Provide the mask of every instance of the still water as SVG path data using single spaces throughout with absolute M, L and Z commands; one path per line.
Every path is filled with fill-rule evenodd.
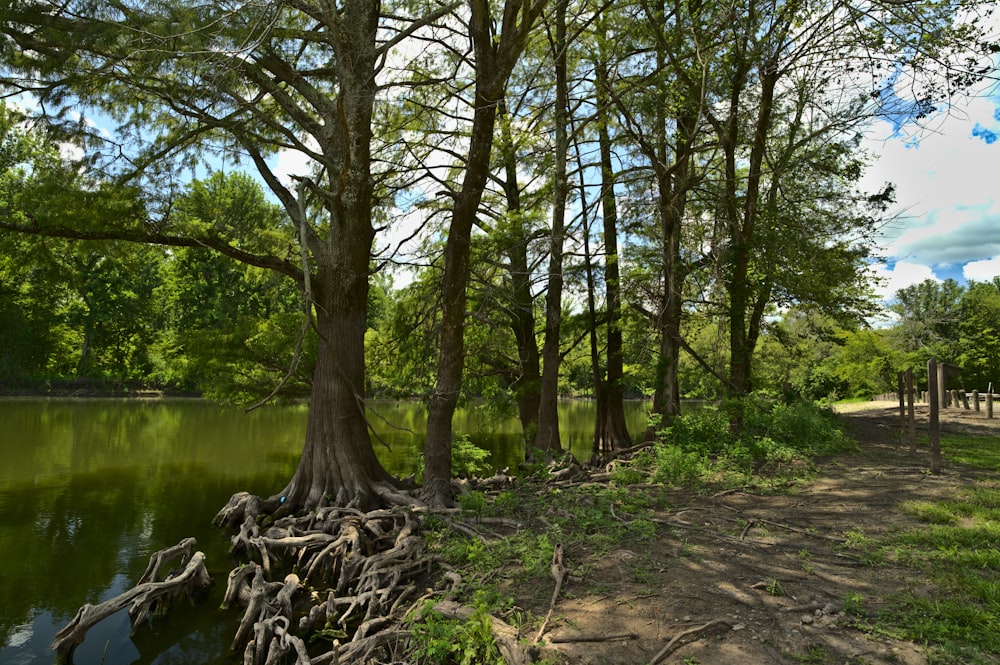
M 281 489 L 294 470 L 305 435 L 306 406 L 263 409 L 247 414 L 197 400 L 83 400 L 1 399 L 0 410 L 0 664 L 21 665 L 52 662 L 51 640 L 85 602 L 97 604 L 130 588 L 144 571 L 151 553 L 194 535 L 215 583 L 207 601 L 180 607 L 130 636 L 127 612 L 123 611 L 93 627 L 74 655 L 74 664 L 125 665 L 135 663 L 170 665 L 239 663 L 240 659 L 227 649 L 240 617 L 219 609 L 228 571 L 233 567 L 224 537 L 209 521 L 235 490 L 269 495 Z M 371 421 L 385 445 L 374 443 L 383 465 L 396 475 L 412 474 L 421 453 L 426 413 L 421 403 L 373 403 Z M 524 453 L 518 422 L 485 406 L 456 413 L 456 430 L 491 452 L 495 467 L 514 466 Z M 578 458 L 589 458 L 594 415 L 592 402 L 568 402 L 560 405 L 561 434 Z M 634 435 L 644 426 L 645 404 L 629 405 L 629 428 Z

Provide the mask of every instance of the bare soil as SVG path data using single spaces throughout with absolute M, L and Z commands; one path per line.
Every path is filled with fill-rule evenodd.
M 987 474 L 947 461 L 942 475 L 929 476 L 926 447 L 914 454 L 899 446 L 898 408 L 882 403 L 873 403 L 843 415 L 861 450 L 819 461 L 816 477 L 784 493 L 764 495 L 737 491 L 708 496 L 663 489 L 666 508 L 654 515 L 658 533 L 652 541 L 624 542 L 613 553 L 595 558 L 584 552 L 565 551 L 565 564 L 569 571 L 544 637 L 547 657 L 562 663 L 587 664 L 685 663 L 749 665 L 759 663 L 870 663 L 927 664 L 922 646 L 860 629 L 854 616 L 844 613 L 845 599 L 858 593 L 870 614 L 900 592 L 934 593 L 919 571 L 889 564 L 870 565 L 844 541 L 856 530 L 874 538 L 919 524 L 897 508 L 903 500 L 946 498 Z M 942 433 L 1000 434 L 1000 419 L 987 420 L 983 413 L 951 409 L 941 411 Z M 544 615 L 552 588 L 523 591 L 522 605 Z M 917 431 L 926 433 L 927 413 L 917 405 Z

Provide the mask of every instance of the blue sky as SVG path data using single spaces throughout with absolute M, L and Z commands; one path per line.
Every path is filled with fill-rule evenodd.
M 887 299 L 899 289 L 926 279 L 987 280 L 1000 275 L 1000 93 L 995 86 L 962 104 L 915 123 L 902 124 L 890 118 L 876 124 L 869 134 L 867 146 L 877 157 L 864 182 L 866 189 L 874 189 L 887 180 L 895 183 L 897 220 L 882 232 L 881 245 L 886 261 L 874 266 L 874 272 L 886 281 L 877 291 Z

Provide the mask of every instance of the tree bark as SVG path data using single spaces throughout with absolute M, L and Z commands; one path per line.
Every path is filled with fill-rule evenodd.
M 556 0 L 555 34 L 552 46 L 555 61 L 556 89 L 554 109 L 554 133 L 553 204 L 546 300 L 545 338 L 542 353 L 542 373 L 538 427 L 535 443 L 537 448 L 548 453 L 562 452 L 558 418 L 558 378 L 561 361 L 560 346 L 563 277 L 562 273 L 566 199 L 568 194 L 566 159 L 568 147 L 568 117 L 567 106 L 568 88 L 566 66 L 566 0 Z
M 312 510 L 322 504 L 351 506 L 365 511 L 382 503 L 379 491 L 392 488 L 392 479 L 378 461 L 371 444 L 364 408 L 364 339 L 367 296 L 367 249 L 364 253 L 364 269 L 340 280 L 332 280 L 335 286 L 317 285 L 316 329 L 319 337 L 304 448 L 295 474 L 280 496 L 287 511 Z
M 507 311 L 518 352 L 519 374 L 510 386 L 516 400 L 525 443 L 533 443 L 536 434 L 539 409 L 541 374 L 540 356 L 535 331 L 534 301 L 531 291 L 531 275 L 528 263 L 528 251 L 529 237 L 524 226 L 517 172 L 517 157 L 510 134 L 505 107 L 501 105 L 501 111 L 505 117 L 501 123 L 504 168 L 506 177 L 503 185 L 511 227 L 505 252 L 508 259 L 508 270 L 511 282 L 511 301 Z
M 371 123 L 375 94 L 375 43 L 380 14 L 377 4 L 359 2 L 346 5 L 340 24 L 344 28 L 336 40 L 338 93 L 337 118 L 330 118 L 331 140 L 321 146 L 329 172 L 328 195 L 322 198 L 329 217 L 329 231 L 324 239 L 306 232 L 303 203 L 285 208 L 303 227 L 301 242 L 310 248 L 317 272 L 312 277 L 312 298 L 315 314 L 315 329 L 319 339 L 303 455 L 294 476 L 281 494 L 272 498 L 283 502 L 282 512 L 313 509 L 325 502 L 368 509 L 385 502 L 379 495 L 392 491 L 391 478 L 378 461 L 371 446 L 363 399 L 365 371 L 364 340 L 369 283 L 369 264 L 374 232 L 371 219 L 373 185 L 371 179 Z
M 618 217 L 615 190 L 615 174 L 612 162 L 611 143 L 607 125 L 608 104 L 606 91 L 607 77 L 605 64 L 601 62 L 596 68 L 598 105 L 599 145 L 601 169 L 601 192 L 605 262 L 604 267 L 607 326 L 607 365 L 606 376 L 597 399 L 599 412 L 595 431 L 596 447 L 606 453 L 631 446 L 631 440 L 625 420 L 623 386 L 624 373 L 623 360 L 623 342 L 621 326 L 621 295 L 617 237 Z
M 488 2 L 475 0 L 471 4 L 470 32 L 476 59 L 475 106 L 462 186 L 455 198 L 444 254 L 445 266 L 441 285 L 442 315 L 438 363 L 435 387 L 429 402 L 424 455 L 425 469 L 423 497 L 430 505 L 439 507 L 452 504 L 451 476 L 452 420 L 461 389 L 465 361 L 464 330 L 470 263 L 471 233 L 488 175 L 497 107 L 506 78 L 497 82 L 497 65 L 490 26 L 491 17 Z
M 523 6 L 513 0 L 505 1 L 500 35 L 494 35 L 489 0 L 471 0 L 469 28 L 475 56 L 475 88 L 473 121 L 461 191 L 456 194 L 445 250 L 445 268 L 442 284 L 442 319 L 436 385 L 429 403 L 424 455 L 425 471 L 423 498 L 432 506 L 443 506 L 452 503 L 451 473 L 452 420 L 461 388 L 464 365 L 464 321 L 466 313 L 466 289 L 469 281 L 471 232 L 489 173 L 497 108 L 504 93 L 508 77 L 523 49 L 529 31 L 544 4 L 542 0 Z

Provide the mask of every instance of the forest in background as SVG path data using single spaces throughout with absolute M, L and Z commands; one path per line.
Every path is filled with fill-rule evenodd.
M 251 403 L 267 395 L 289 368 L 301 320 L 301 295 L 294 283 L 263 269 L 247 266 L 206 249 L 99 243 L 8 234 L 0 236 L 0 384 L 5 392 L 149 389 L 199 394 L 224 402 Z M 899 291 L 888 308 L 889 323 L 873 327 L 861 316 L 835 318 L 814 307 L 798 305 L 768 312 L 754 366 L 755 390 L 763 396 L 830 400 L 862 398 L 895 390 L 897 371 L 912 365 L 920 378 L 930 356 L 965 368 L 956 385 L 984 390 L 1000 376 L 1000 277 L 988 282 L 926 281 Z M 366 345 L 368 364 L 368 397 L 426 399 L 433 388 L 439 269 L 423 268 L 412 283 L 396 288 L 388 275 L 376 274 L 369 297 Z M 513 410 L 517 365 L 506 352 L 515 346 L 511 331 L 495 322 L 505 315 L 495 297 L 503 282 L 484 275 L 469 290 L 475 306 L 467 327 L 469 362 L 464 388 L 466 399 L 488 398 Z M 626 398 L 650 398 L 655 380 L 656 349 L 643 308 L 642 292 L 656 266 L 643 261 L 643 245 L 623 247 L 623 385 Z M 280 227 L 281 213 L 251 177 L 237 173 L 194 182 L 176 204 L 178 211 L 200 219 L 239 221 L 257 229 Z M 587 265 L 579 260 L 568 266 L 560 395 L 593 398 L 595 387 L 587 338 L 593 322 L 607 319 L 602 303 L 593 319 L 581 304 L 588 301 Z M 727 353 L 724 324 L 690 299 L 681 332 L 694 353 L 680 356 L 680 385 L 683 399 L 721 399 L 725 385 L 694 358 L 708 363 L 720 377 L 726 373 Z M 308 396 L 316 339 L 310 337 L 295 375 L 281 395 L 290 400 Z M 601 267 L 596 256 L 589 270 Z

